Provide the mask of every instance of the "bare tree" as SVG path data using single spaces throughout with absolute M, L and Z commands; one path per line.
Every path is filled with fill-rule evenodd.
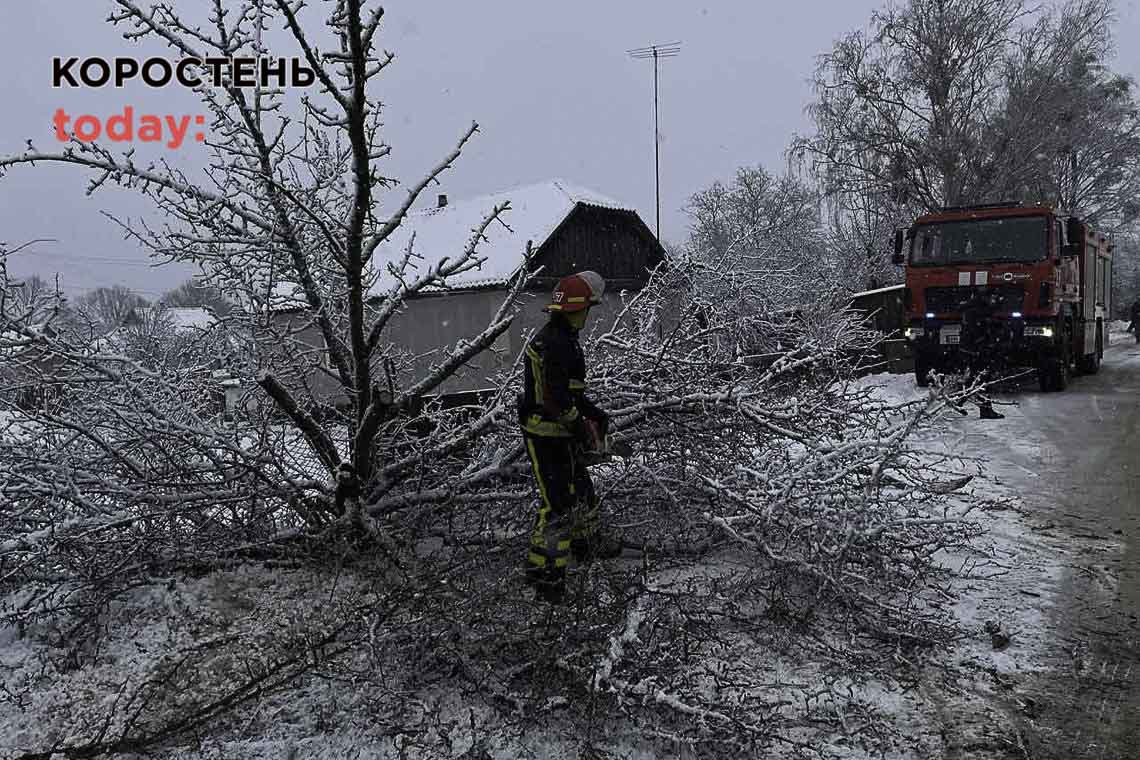
M 59 290 L 36 274 L 14 284 L 11 290 L 11 302 L 5 305 L 5 309 L 32 323 L 44 323 L 50 320 L 56 315 L 59 304 Z
M 359 481 L 370 484 L 377 469 L 377 435 L 386 421 L 411 407 L 472 356 L 488 347 L 511 322 L 506 306 L 488 327 L 453 349 L 430 375 L 419 379 L 393 399 L 377 392 L 385 328 L 408 296 L 480 264 L 475 250 L 483 233 L 507 208 L 491 208 L 464 250 L 443 252 L 440 260 L 420 266 L 417 251 L 390 252 L 383 246 L 425 188 L 450 167 L 478 128 L 472 123 L 451 151 L 385 209 L 375 191 L 395 184 L 379 168 L 390 149 L 380 138 L 379 104 L 368 98 L 369 87 L 394 58 L 377 47 L 383 11 L 356 0 L 330 5 L 326 25 L 336 42 L 334 50 L 320 51 L 306 15 L 314 11 L 288 2 L 245 2 L 232 9 L 214 2 L 207 27 L 184 19 L 167 3 L 144 4 L 120 0 L 111 19 L 131 40 L 155 40 L 190 58 L 263 54 L 262 31 L 275 21 L 286 27 L 297 50 L 317 74 L 317 91 L 303 98 L 300 118 L 286 114 L 284 92 L 240 89 L 229 82 L 219 89 L 201 89 L 203 102 L 213 114 L 210 164 L 201 182 L 161 164 L 143 165 L 98 145 L 76 142 L 57 154 L 32 149 L 0 161 L 4 170 L 23 164 L 60 162 L 92 171 L 92 192 L 110 181 L 146 194 L 171 223 L 160 232 L 123 223 L 127 233 L 163 258 L 196 263 L 207 273 L 204 283 L 234 294 L 250 313 L 266 313 L 280 284 L 294 285 L 311 341 L 301 346 L 297 329 L 285 338 L 291 350 L 321 353 L 327 360 L 327 377 L 337 384 L 348 405 L 346 446 L 339 447 L 311 416 L 305 388 L 283 382 L 270 368 L 257 381 L 313 449 L 330 477 L 346 458 Z M 130 299 L 105 298 L 120 292 L 97 290 L 91 302 L 114 319 Z
M 818 130 L 814 137 L 799 139 L 794 148 L 814 162 L 824 175 L 829 193 L 886 193 L 898 201 L 929 210 L 975 199 L 987 189 L 978 183 L 990 156 L 982 140 L 1003 96 L 1002 66 L 1015 40 L 1018 23 L 1028 14 L 1022 0 L 912 0 L 873 14 L 870 31 L 849 33 L 824 55 L 816 75 L 817 100 L 810 109 Z
M 1115 246 L 1113 256 L 1112 288 L 1113 318 L 1130 320 L 1130 306 L 1140 299 L 1140 230 L 1133 226 L 1117 233 L 1114 240 Z
M 76 653 L 96 650 L 104 634 L 104 617 L 126 592 L 160 573 L 194 573 L 254 557 L 280 560 L 305 553 L 354 555 L 396 534 L 405 515 L 391 506 L 412 493 L 448 493 L 492 482 L 497 470 L 461 481 L 463 451 L 505 417 L 509 402 L 501 395 L 484 415 L 445 414 L 423 398 L 509 327 L 521 277 L 487 325 L 442 351 L 432 369 L 397 388 L 388 383 L 386 328 L 410 298 L 482 263 L 476 251 L 485 231 L 509 209 L 507 203 L 489 209 L 460 251 L 432 251 L 430 261 L 412 246 L 395 251 L 386 243 L 425 189 L 452 166 L 478 127 L 464 128 L 453 147 L 417 180 L 399 184 L 381 169 L 390 149 L 381 138 L 380 105 L 369 90 L 395 57 L 379 48 L 383 9 L 357 0 L 311 6 L 287 1 L 210 2 L 208 23 L 183 18 L 171 3 L 116 0 L 110 19 L 130 41 L 155 41 L 186 57 L 269 55 L 261 40 L 273 23 L 285 27 L 294 50 L 316 72 L 317 84 L 296 103 L 284 91 L 224 86 L 197 91 L 212 117 L 208 166 L 198 175 L 76 139 L 57 153 L 30 148 L 0 160 L 0 173 L 55 162 L 91 173 L 90 192 L 113 183 L 148 197 L 166 221 L 158 229 L 120 221 L 128 236 L 148 247 L 157 259 L 192 263 L 206 273 L 203 282 L 243 305 L 187 345 L 172 344 L 156 313 L 154 324 L 76 339 L 38 331 L 27 313 L 6 308 L 0 316 L 6 367 L 28 385 L 59 390 L 33 409 L 0 398 L 0 586 L 19 597 L 3 597 L 4 620 L 21 629 L 67 624 Z M 105 289 L 88 299 L 94 315 L 107 326 L 120 324 L 124 309 L 140 304 L 118 289 Z M 225 419 L 216 370 L 236 373 L 244 394 L 234 419 Z M 289 322 L 278 321 L 275 310 L 284 292 L 296 293 Z M 334 384 L 343 406 L 334 409 L 315 380 Z M 176 719 L 164 729 L 140 729 L 153 740 L 173 725 L 194 726 Z M 10 297 L 14 284 L 5 275 L 0 291 Z M 325 9 L 324 25 L 311 15 Z
M 690 221 L 685 255 L 696 258 L 715 269 L 727 268 L 734 272 L 753 272 L 764 276 L 751 279 L 755 290 L 749 294 L 752 307 L 771 309 L 790 308 L 817 301 L 822 292 L 831 290 L 833 263 L 827 249 L 819 194 L 810 186 L 792 175 L 774 176 L 762 167 L 741 167 L 730 184 L 716 183 L 692 196 L 685 208 Z M 735 284 L 725 285 L 735 296 L 744 293 Z M 705 288 L 717 287 L 715 280 L 702 282 Z M 704 296 L 714 297 L 711 291 Z
M 76 308 L 80 316 L 89 323 L 97 334 L 105 334 L 122 327 L 134 316 L 136 309 L 149 307 L 149 301 L 122 284 L 104 287 L 98 287 L 88 292 L 78 299 Z
M 881 191 L 861 194 L 854 193 L 828 196 L 823 202 L 827 221 L 827 246 L 837 264 L 841 281 L 849 284 L 851 290 L 873 289 L 901 281 L 901 271 L 890 263 L 889 253 L 894 230 L 901 225 L 906 224 L 912 212 L 905 207 L 901 207 Z
M 1109 0 L 1073 0 L 1050 9 L 1032 8 L 1019 0 L 914 0 L 874 13 L 868 31 L 848 34 L 823 56 L 815 78 L 816 100 L 810 108 L 817 133 L 795 139 L 790 152 L 819 176 L 827 204 L 832 248 L 850 271 L 870 285 L 894 279 L 883 257 L 892 229 L 910 222 L 916 215 L 946 206 L 1007 200 L 1050 203 L 1090 218 L 1112 231 L 1135 217 L 1138 175 L 1137 109 L 1130 81 L 1107 70 L 1102 63 L 1111 51 L 1113 12 Z
M 855 317 L 827 304 L 789 311 L 740 308 L 770 285 L 768 273 L 726 257 L 694 256 L 662 271 L 585 336 L 595 363 L 590 386 L 612 417 L 613 435 L 636 448 L 636 458 L 599 465 L 606 523 L 643 551 L 635 562 L 576 569 L 571 607 L 546 611 L 519 593 L 519 563 L 529 532 L 523 446 L 503 407 L 519 371 L 505 371 L 498 397 L 477 408 L 437 410 L 391 422 L 387 435 L 404 453 L 385 462 L 361 510 L 395 541 L 369 557 L 328 536 L 316 547 L 297 531 L 290 552 L 266 552 L 266 533 L 287 531 L 300 513 L 319 527 L 323 516 L 264 496 L 290 477 L 300 494 L 323 485 L 303 482 L 304 468 L 277 457 L 288 434 L 270 420 L 228 433 L 187 400 L 208 389 L 194 361 L 164 367 L 130 351 L 96 360 L 75 352 L 71 403 L 102 424 L 79 431 L 58 411 L 14 418 L 0 433 L 0 493 L 14 506 L 0 513 L 4 582 L 17 591 L 3 605 L 4 620 L 36 634 L 36 656 L 1 682 L 21 705 L 55 704 L 49 718 L 27 727 L 26 760 L 55 751 L 77 757 L 109 752 L 147 752 L 190 740 L 227 743 L 269 728 L 260 697 L 299 708 L 331 684 L 352 682 L 343 711 L 328 717 L 338 727 L 363 714 L 374 732 L 405 725 L 423 756 L 459 756 L 454 717 L 429 696 L 444 686 L 508 754 L 567 735 L 586 753 L 613 737 L 711 755 L 747 748 L 809 747 L 804 731 L 837 730 L 871 742 L 883 724 L 842 678 L 789 685 L 787 698 L 771 695 L 773 656 L 805 651 L 837 675 L 888 656 L 944 645 L 960 634 L 940 605 L 953 573 L 936 559 L 944 550 L 966 551 L 976 534 L 971 501 L 958 494 L 976 465 L 944 453 L 928 439 L 939 416 L 972 391 L 944 386 L 913 402 L 886 403 L 849 379 L 871 341 Z M 125 592 L 142 584 L 172 605 L 183 595 L 202 601 L 180 606 L 160 651 L 135 654 L 115 608 L 159 615 Z M 57 487 L 51 513 L 34 495 L 48 486 L 40 461 L 48 454 L 84 497 L 81 503 Z M 123 670 L 83 689 L 96 658 L 127 647 L 133 659 Z M 770 353 L 750 352 L 757 335 L 780 336 Z M 226 590 L 251 577 L 269 578 L 255 593 Z M 143 472 L 137 480 L 100 477 L 128 466 Z M 227 563 L 272 561 L 261 573 L 253 563 L 227 574 Z M 235 594 L 248 600 L 223 613 L 217 606 Z M 304 562 L 305 548 L 320 549 L 321 562 Z M 110 382 L 135 364 L 129 384 Z M 114 418 L 100 411 L 118 393 Z M 862 717 L 841 727 L 838 713 Z
M 1080 0 L 1045 15 L 1023 33 L 1007 66 L 1007 97 L 992 138 L 996 174 L 1006 196 L 1052 203 L 1092 220 L 1110 232 L 1132 222 L 1140 211 L 1136 198 L 1140 190 L 1140 120 L 1132 81 L 1109 70 L 1103 62 L 1112 54 L 1112 4 L 1104 0 Z

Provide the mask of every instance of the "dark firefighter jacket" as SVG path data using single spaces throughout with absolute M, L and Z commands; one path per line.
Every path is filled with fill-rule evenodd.
M 525 431 L 538 436 L 587 439 L 584 419 L 593 419 L 605 427 L 606 415 L 585 397 L 585 361 L 576 333 L 562 316 L 555 314 L 534 337 L 526 348 L 524 387 L 519 406 L 520 423 Z

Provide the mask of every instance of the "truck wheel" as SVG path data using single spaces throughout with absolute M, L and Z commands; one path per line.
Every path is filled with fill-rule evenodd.
M 1068 362 L 1063 359 L 1046 359 L 1039 366 L 1037 372 L 1040 390 L 1044 392 L 1064 391 L 1068 387 L 1070 376 Z
M 1080 357 L 1078 363 L 1080 371 L 1085 374 L 1097 374 L 1100 367 L 1100 355 L 1095 350 L 1092 354 Z
M 1068 357 L 1064 357 L 1057 360 L 1051 368 L 1051 382 L 1052 390 L 1060 392 L 1066 390 L 1069 384 L 1071 378 L 1070 367 Z

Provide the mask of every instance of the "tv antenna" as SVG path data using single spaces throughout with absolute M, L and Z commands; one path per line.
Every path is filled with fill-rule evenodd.
M 634 59 L 653 59 L 654 111 L 654 139 L 656 206 L 656 236 L 659 243 L 661 239 L 660 228 L 660 199 L 659 144 L 660 140 L 658 124 L 658 63 L 661 58 L 667 58 L 676 57 L 680 51 L 681 42 L 672 42 L 628 50 L 627 53 Z

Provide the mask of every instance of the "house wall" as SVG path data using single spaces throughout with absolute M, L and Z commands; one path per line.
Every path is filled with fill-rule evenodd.
M 429 374 L 447 356 L 447 351 L 461 339 L 473 339 L 487 326 L 502 304 L 507 289 L 499 288 L 424 296 L 408 301 L 405 309 L 391 320 L 384 334 L 384 344 L 390 344 L 400 370 L 395 380 L 400 388 L 406 388 Z M 434 393 L 448 394 L 496 388 L 499 374 L 510 370 L 531 335 L 547 321 L 548 314 L 541 309 L 549 302 L 549 291 L 528 291 L 520 295 L 519 309 L 511 326 L 490 349 L 478 355 L 442 384 Z M 324 351 L 309 351 L 304 376 L 322 403 L 341 406 L 348 401 L 337 380 L 312 365 L 313 359 Z M 311 347 L 324 347 L 324 341 L 318 329 L 312 326 L 298 328 L 304 315 L 278 311 L 271 317 L 277 329 L 294 329 L 293 340 Z M 287 387 L 300 389 L 302 377 L 283 349 L 267 352 L 267 363 Z M 610 289 L 600 304 L 591 311 L 591 324 L 608 323 L 620 312 L 622 305 L 620 290 Z
M 401 387 L 405 388 L 425 377 L 444 360 L 458 340 L 474 338 L 488 325 L 500 306 L 505 295 L 504 288 L 425 295 L 408 301 L 405 309 L 390 321 L 383 338 L 402 359 L 396 363 L 403 369 L 398 380 Z M 501 336 L 494 346 L 495 350 L 485 351 L 463 367 L 439 388 L 435 393 L 452 393 L 490 388 L 490 378 L 512 362 L 510 336 Z
M 330 369 L 323 335 L 304 312 L 288 310 L 279 310 L 271 313 L 269 318 L 272 335 L 289 336 L 289 347 L 279 344 L 263 346 L 262 362 L 264 367 L 272 371 L 285 386 L 307 399 L 309 394 L 304 389 L 311 389 L 313 397 L 322 403 L 330 405 L 343 405 L 348 402 L 334 371 Z
M 505 287 L 480 291 L 451 293 L 414 299 L 408 303 L 405 312 L 393 320 L 386 333 L 386 340 L 419 357 L 413 362 L 414 372 L 401 376 L 401 385 L 405 387 L 430 372 L 432 364 L 441 361 L 448 347 L 461 338 L 474 338 L 491 320 L 506 294 Z M 483 352 L 435 391 L 445 394 L 496 388 L 499 374 L 510 370 L 531 335 L 547 321 L 549 315 L 541 309 L 549 302 L 549 292 L 526 292 L 520 296 L 520 308 L 507 333 L 500 337 L 491 350 Z M 598 307 L 592 310 L 590 318 L 593 323 L 608 322 L 619 313 L 622 303 L 618 292 L 608 292 Z

